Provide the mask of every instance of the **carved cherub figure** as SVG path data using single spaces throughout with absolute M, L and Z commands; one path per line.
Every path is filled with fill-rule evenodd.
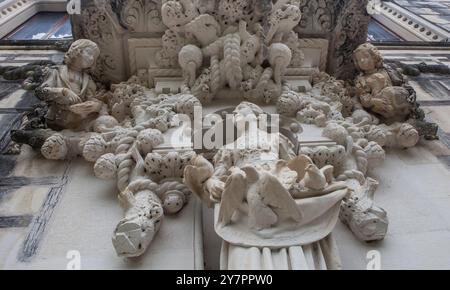
M 184 25 L 185 25 L 198 16 L 198 12 L 192 0 L 185 0 L 175 1 L 169 0 L 171 1 L 164 1 L 161 10 L 162 20 L 165 25 L 171 29 L 175 31 L 182 30 Z
M 341 184 L 333 183 L 333 166 L 326 166 L 320 169 L 306 156 L 296 156 L 292 149 L 292 144 L 283 136 L 277 133 L 268 133 L 260 129 L 252 128 L 251 122 L 256 120 L 263 111 L 257 106 L 251 103 L 243 102 L 235 109 L 235 116 L 238 128 L 238 137 L 233 143 L 225 145 L 216 155 L 214 159 L 214 167 L 206 160 L 200 156 L 194 161 L 192 166 L 187 166 L 185 170 L 185 183 L 206 202 L 211 204 L 211 201 L 220 202 L 219 217 L 219 222 L 225 226 L 232 223 L 233 213 L 240 211 L 248 216 L 249 227 L 258 231 L 269 228 L 283 222 L 283 220 L 302 221 L 302 214 L 294 199 L 298 199 L 322 195 L 347 188 Z M 240 126 L 241 121 L 248 124 Z
M 83 139 L 84 134 L 99 116 L 108 114 L 107 105 L 97 98 L 101 93 L 97 93 L 97 86 L 89 74 L 89 70 L 95 66 L 100 53 L 98 46 L 90 40 L 82 39 L 74 42 L 69 49 L 64 58 L 64 64 L 55 66 L 48 66 L 43 69 L 43 77 L 41 82 L 35 90 L 36 94 L 42 101 L 41 110 L 46 111 L 37 118 L 29 115 L 21 129 L 11 131 L 11 137 L 14 142 L 31 145 L 34 149 L 40 149 L 45 145 L 52 145 L 43 151 L 49 153 L 44 155 L 53 159 L 63 159 L 69 156 L 76 156 L 79 152 L 78 146 L 70 146 L 72 153 L 68 152 L 67 144 L 59 142 L 63 135 L 70 139 Z M 46 143 L 47 139 L 62 129 L 64 132 Z
M 84 39 L 73 42 L 64 59 L 64 64 L 47 69 L 46 74 L 46 79 L 39 89 L 36 90 L 39 97 L 49 103 L 49 110 L 47 116 L 47 125 L 53 129 L 79 129 L 89 121 L 94 119 L 88 117 L 96 116 L 101 110 L 104 104 L 103 102 L 96 98 L 96 84 L 90 76 L 88 71 L 94 67 L 101 51 L 94 42 Z
M 212 15 L 206 14 L 202 14 L 197 17 L 185 26 L 186 33 L 187 37 L 195 39 L 203 47 L 204 47 L 210 44 L 216 40 L 221 36 L 221 29 L 220 25 Z
M 201 48 L 195 45 L 190 44 L 185 46 L 180 50 L 178 58 L 180 66 L 183 70 L 186 82 L 188 86 L 197 97 L 204 100 L 208 100 L 220 89 L 228 85 L 232 89 L 243 89 L 247 91 L 254 89 L 261 77 L 263 69 L 260 66 L 263 61 L 262 28 L 260 25 L 256 25 L 251 29 L 255 32 L 250 34 L 245 21 L 240 21 L 239 26 L 229 28 L 222 37 L 218 38 L 218 33 L 220 33 L 220 27 L 214 19 L 207 15 L 201 15 L 189 24 L 187 28 L 188 32 L 194 36 L 199 41 Z M 202 71 L 200 75 L 196 75 L 203 63 L 203 58 L 210 58 L 210 68 Z
M 361 73 L 357 78 L 355 82 L 356 88 L 356 94 L 359 98 L 364 108 L 368 109 L 388 120 L 397 121 L 405 121 L 412 112 L 414 108 L 415 96 L 410 87 L 406 85 L 402 75 L 395 71 L 384 67 L 383 60 L 381 54 L 376 47 L 371 44 L 366 43 L 358 47 L 354 52 L 354 61 L 357 68 Z
M 278 42 L 281 42 L 285 36 L 289 35 L 290 32 L 300 23 L 302 15 L 300 8 L 300 0 L 281 0 L 276 3 L 273 7 L 269 20 L 269 30 L 267 34 L 266 41 L 267 44 Z

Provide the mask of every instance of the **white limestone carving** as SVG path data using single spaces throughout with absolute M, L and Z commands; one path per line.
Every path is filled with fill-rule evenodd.
M 178 1 L 163 1 L 166 2 L 162 5 L 161 12 L 162 20 L 165 25 L 170 29 L 177 30 L 183 29 L 185 25 L 194 19 L 198 14 L 197 10 L 192 0 L 180 0 Z
M 382 58 L 373 46 L 366 44 L 355 51 L 355 62 L 361 73 L 353 86 L 316 70 L 326 67 L 328 41 L 319 41 L 314 45 L 322 50 L 317 66 L 308 70 L 301 67 L 306 58 L 302 48 L 307 41 L 300 39 L 296 30 L 302 17 L 300 0 L 252 1 L 169 0 L 158 2 L 132 1 L 124 8 L 121 25 L 134 32 L 159 32 L 162 37 L 142 40 L 132 39 L 127 43 L 132 52 L 130 68 L 137 75 L 104 91 L 90 76 L 88 70 L 96 67 L 99 56 L 98 46 L 90 40 L 77 40 L 66 54 L 65 65 L 47 68 L 44 84 L 37 91 L 50 106 L 49 129 L 40 129 L 27 136 L 29 143 L 40 149 L 45 158 L 57 160 L 81 157 L 92 163 L 94 175 L 103 180 L 117 180 L 118 196 L 126 214 L 114 230 L 112 241 L 117 254 L 124 257 L 136 257 L 143 254 L 157 233 L 166 214 L 175 214 L 184 208 L 192 191 L 208 205 L 215 208 L 215 231 L 223 239 L 222 264 L 223 269 L 235 269 L 239 260 L 246 269 L 250 260 L 263 267 L 262 260 L 276 249 L 294 254 L 282 261 L 286 264 L 302 267 L 312 267 L 295 259 L 314 250 L 323 263 L 318 268 L 339 267 L 339 257 L 333 245 L 331 233 L 339 217 L 363 241 L 380 240 L 386 235 L 388 222 L 387 213 L 373 202 L 377 182 L 370 177 L 371 170 L 387 157 L 383 148 L 410 148 L 420 140 L 418 130 L 405 121 L 414 110 L 413 95 L 409 88 L 388 69 L 383 67 Z M 288 136 L 244 127 L 235 139 L 218 150 L 212 163 L 189 148 L 175 149 L 169 137 L 174 130 L 179 129 L 178 113 L 194 118 L 194 108 L 228 94 L 244 100 L 234 111 L 236 121 L 255 120 L 265 112 L 254 103 L 276 104 L 277 111 L 287 119 Z M 310 143 L 299 148 L 293 144 L 303 131 L 299 123 L 305 124 L 323 136 L 327 145 Z M 149 29 L 147 19 L 135 7 L 143 7 L 157 12 L 161 22 Z M 304 93 L 290 86 L 300 79 L 312 83 Z M 254 261 L 247 256 L 252 248 L 263 254 Z M 249 147 L 247 136 L 255 135 L 256 147 Z M 147 55 L 146 49 L 136 54 L 141 45 L 152 51 Z M 154 84 L 163 75 L 171 79 Z M 115 17 L 107 6 L 109 17 Z
M 186 79 L 188 85 L 191 87 L 194 85 L 197 75 L 197 70 L 202 66 L 203 60 L 203 56 L 201 50 L 197 46 L 191 45 L 187 45 L 182 48 L 179 54 L 178 58 L 180 66 L 185 74 L 184 78 Z
M 298 231 L 304 231 L 308 226 L 306 221 L 311 219 L 310 213 L 302 207 L 302 203 L 313 203 L 324 215 L 331 214 L 335 205 L 340 203 L 340 199 L 347 195 L 346 184 L 334 182 L 333 166 L 329 165 L 319 169 L 307 156 L 297 156 L 291 151 L 292 147 L 284 137 L 258 131 L 257 147 L 253 148 L 245 141 L 251 133 L 248 126 L 236 140 L 220 149 L 214 159 L 214 167 L 203 158 L 197 159 L 195 163 L 185 168 L 185 180 L 190 189 L 209 204 L 216 203 L 216 231 L 225 240 L 224 245 L 247 247 L 271 248 L 276 245 L 285 247 L 315 243 L 326 237 L 330 233 L 326 231 L 314 237 L 302 236 L 298 241 Z M 243 102 L 235 109 L 236 119 L 245 118 L 254 118 L 263 111 L 253 104 Z M 280 234 L 283 238 L 279 239 L 278 231 L 287 227 L 296 229 L 291 231 L 287 230 Z M 228 252 L 227 260 L 236 259 L 233 253 Z M 315 216 L 325 222 L 328 218 Z M 285 145 L 280 146 L 279 141 Z
M 271 15 L 269 19 L 269 31 L 266 39 L 266 43 L 270 43 L 282 41 L 284 37 L 290 33 L 299 23 L 301 19 L 300 1 L 296 0 L 288 0 L 284 1 L 278 1 L 273 7 Z
M 354 53 L 354 60 L 357 68 L 361 71 L 361 75 L 356 78 L 356 94 L 359 98 L 363 107 L 370 110 L 388 120 L 399 121 L 405 121 L 411 113 L 415 99 L 411 96 L 411 91 L 403 86 L 404 80 L 398 80 L 399 84 L 395 84 L 392 75 L 388 70 L 383 67 L 383 59 L 379 51 L 372 44 L 362 44 Z
M 292 53 L 288 46 L 284 44 L 280 43 L 274 43 L 269 48 L 269 55 L 268 59 L 270 63 L 274 70 L 274 77 L 273 75 L 274 80 L 277 85 L 281 85 L 282 79 L 285 73 L 287 68 L 291 62 L 292 57 Z
M 97 116 L 102 109 L 104 104 L 101 100 L 101 92 L 97 93 L 96 85 L 88 73 L 89 69 L 94 68 L 100 52 L 98 46 L 93 42 L 89 40 L 78 40 L 72 44 L 64 59 L 64 64 L 56 67 L 46 68 L 44 75 L 45 80 L 38 90 L 38 96 L 50 104 L 49 111 L 46 117 L 47 123 L 50 127 L 62 129 L 84 129 L 88 122 Z
M 303 56 L 297 34 L 292 32 L 292 28 L 298 24 L 301 18 L 301 14 L 298 1 L 288 1 L 283 4 L 277 3 L 272 10 L 266 11 L 271 16 L 269 36 L 265 36 L 261 17 L 254 15 L 267 8 L 259 7 L 262 3 L 255 3 L 256 7 L 252 7 L 247 1 L 221 1 L 218 5 L 218 11 L 215 15 L 209 14 L 202 14 L 194 17 L 185 27 L 186 37 L 193 42 L 180 49 L 178 55 L 178 61 L 183 71 L 185 80 L 192 93 L 198 97 L 203 103 L 212 100 L 218 91 L 225 88 L 244 91 L 247 100 L 255 101 L 274 102 L 281 93 L 282 79 L 289 65 L 300 66 L 303 60 Z M 197 75 L 203 59 L 209 60 L 210 68 L 205 68 Z M 264 69 L 261 66 L 266 57 L 272 67 Z M 209 11 L 213 5 L 209 3 L 200 10 Z M 168 27 L 173 27 L 172 22 L 163 18 Z M 170 47 L 164 45 L 162 51 L 171 51 Z M 264 54 L 264 49 L 267 45 L 268 49 L 267 57 Z
M 350 227 L 350 228 L 357 238 L 363 241 L 375 241 L 384 239 L 387 232 L 388 226 L 387 214 L 385 210 L 374 204 L 373 199 L 378 183 L 375 179 L 368 178 L 363 185 L 362 185 L 355 181 L 349 186 L 354 190 L 350 196 L 344 199 L 344 201 L 341 206 L 340 218 L 343 223 Z
M 222 35 L 221 28 L 220 24 L 216 20 L 214 17 L 208 14 L 202 14 L 187 24 L 185 28 L 187 37 L 195 40 L 200 43 L 201 47 L 205 47 L 209 45 L 218 39 Z

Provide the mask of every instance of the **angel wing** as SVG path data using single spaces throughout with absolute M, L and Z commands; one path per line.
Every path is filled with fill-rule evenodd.
M 327 165 L 320 169 L 320 170 L 324 175 L 326 179 L 326 182 L 329 184 L 333 181 L 334 175 L 333 176 L 334 168 L 334 167 L 330 165 Z
M 194 165 L 187 165 L 184 170 L 184 182 L 193 193 L 194 193 L 204 202 L 210 207 L 212 203 L 210 197 L 209 193 L 205 190 L 203 185 L 205 181 L 213 175 L 214 171 L 212 164 L 207 161 L 204 157 L 200 156 L 196 156 L 190 163 Z
M 226 182 L 224 191 L 223 192 L 219 210 L 219 222 L 221 222 L 225 225 L 229 224 L 234 213 L 239 207 L 243 203 L 247 189 L 247 183 L 244 174 L 241 172 L 233 172 L 228 178 Z
M 289 161 L 288 166 L 290 169 L 297 172 L 297 182 L 298 182 L 304 178 L 306 171 L 306 167 L 311 164 L 313 164 L 313 162 L 308 156 L 304 155 L 300 155 Z
M 185 168 L 184 173 L 184 182 L 193 193 L 194 193 L 204 202 L 210 207 L 211 205 L 211 201 L 209 197 L 209 193 L 204 190 L 203 185 L 198 178 L 197 171 L 198 171 L 196 167 L 191 165 L 187 165 Z
M 242 168 L 242 171 L 244 171 L 246 176 L 247 188 L 247 196 L 246 196 L 249 209 L 248 212 L 249 219 L 249 223 L 250 227 L 259 230 L 267 228 L 272 226 L 278 221 L 278 217 L 274 211 L 266 204 L 264 202 L 260 194 L 261 180 L 261 176 L 257 170 L 252 166 L 247 166 Z
M 261 181 L 260 192 L 259 192 L 264 204 L 269 205 L 272 207 L 286 210 L 288 216 L 299 222 L 302 219 L 303 215 L 288 190 L 282 186 L 275 176 L 265 172 L 261 173 Z

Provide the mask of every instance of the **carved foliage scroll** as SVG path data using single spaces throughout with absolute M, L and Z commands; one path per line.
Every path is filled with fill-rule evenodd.
M 161 0 L 124 0 L 122 4 L 122 8 L 120 12 L 120 16 L 121 22 L 130 32 L 161 32 L 165 30 L 165 27 L 161 19 Z

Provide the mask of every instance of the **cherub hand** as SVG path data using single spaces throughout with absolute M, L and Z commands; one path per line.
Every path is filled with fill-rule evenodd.
M 103 105 L 99 102 L 93 101 L 88 101 L 82 103 L 73 105 L 69 107 L 69 110 L 74 113 L 81 116 L 81 117 L 85 117 L 92 113 L 96 113 L 99 112 Z
M 216 178 L 210 178 L 210 179 L 206 181 L 206 188 L 207 190 L 211 195 L 214 199 L 220 200 L 223 192 L 224 191 L 225 183 Z
M 360 100 L 363 106 L 367 108 L 371 107 L 372 105 L 372 95 L 364 93 L 360 95 Z
M 63 94 L 61 97 L 57 98 L 56 102 L 60 104 L 66 105 L 70 105 L 77 104 L 82 102 L 82 99 L 76 94 L 71 90 L 67 89 L 63 89 Z

